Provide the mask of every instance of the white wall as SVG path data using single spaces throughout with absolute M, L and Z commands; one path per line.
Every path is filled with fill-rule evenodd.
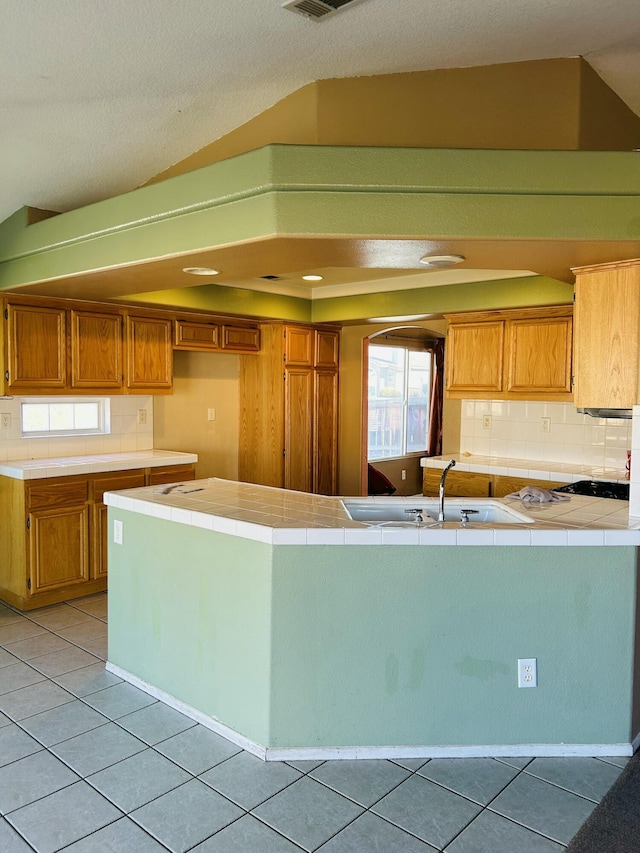
M 20 404 L 23 398 L 17 397 L 0 399 L 0 413 L 11 415 L 11 425 L 9 429 L 0 429 L 0 462 L 17 459 L 32 459 L 153 449 L 153 396 L 148 396 L 110 397 L 111 425 L 111 432 L 107 435 L 49 438 L 22 438 L 20 424 Z M 138 424 L 137 412 L 143 408 L 147 413 L 146 424 Z
M 462 405 L 460 431 L 460 452 L 541 461 L 573 463 L 620 469 L 622 477 L 625 468 L 627 450 L 632 448 L 632 424 L 631 420 L 597 419 L 581 414 L 569 403 L 463 400 Z M 550 432 L 544 432 L 542 418 L 549 418 Z M 483 428 L 483 419 L 486 415 L 491 418 L 491 428 Z M 640 445 L 637 456 L 640 469 Z M 640 443 L 640 424 L 637 437 Z

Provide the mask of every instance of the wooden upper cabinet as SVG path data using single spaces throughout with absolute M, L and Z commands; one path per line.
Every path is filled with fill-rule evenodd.
M 178 318 L 175 322 L 174 348 L 180 350 L 207 351 L 249 353 L 260 352 L 260 331 L 258 325 L 223 322 L 221 318 L 210 319 L 204 318 Z
M 250 353 L 259 351 L 260 347 L 260 331 L 258 327 L 254 327 L 228 324 L 223 324 L 221 328 L 221 347 L 223 351 Z
M 33 306 L 9 303 L 6 308 L 7 332 L 7 373 L 5 377 L 5 387 L 9 390 L 32 392 L 39 391 L 48 391 L 65 388 L 67 380 L 66 367 L 66 338 L 65 309 L 59 308 Z
M 167 319 L 129 314 L 127 318 L 127 388 L 154 391 L 162 389 L 170 390 L 172 386 L 172 321 Z
M 220 332 L 219 325 L 215 322 L 188 320 L 178 318 L 175 323 L 175 331 L 174 348 L 182 350 L 192 350 L 199 351 L 218 350 L 220 346 Z
M 508 310 L 460 315 L 449 315 L 446 358 L 446 395 L 455 398 L 480 398 L 571 401 L 573 307 L 569 305 L 546 308 Z
M 284 331 L 284 355 L 286 366 L 298 366 L 313 367 L 314 351 L 314 331 L 312 328 L 289 326 L 285 326 Z
M 123 387 L 123 350 L 122 331 L 123 321 L 120 314 L 110 314 L 95 312 L 70 310 L 71 326 L 71 386 L 75 388 L 112 389 Z
M 571 386 L 572 318 L 569 316 L 553 318 L 536 318 L 510 321 L 510 344 L 507 391 L 523 393 L 529 392 L 570 393 Z
M 501 392 L 503 388 L 503 358 L 505 325 L 503 321 L 487 321 L 478 322 L 451 322 L 448 328 L 446 363 L 447 369 L 447 391 Z
M 629 408 L 640 402 L 640 259 L 573 269 L 576 276 L 575 293 L 574 402 L 577 407 L 594 408 Z
M 314 361 L 314 366 L 318 368 L 330 368 L 337 369 L 339 357 L 339 332 L 333 330 L 315 329 L 315 336 Z

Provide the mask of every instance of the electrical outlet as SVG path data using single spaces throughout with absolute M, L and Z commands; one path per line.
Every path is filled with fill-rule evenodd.
M 491 429 L 492 423 L 491 416 L 485 415 L 482 419 L 482 425 L 483 429 Z
M 551 421 L 550 417 L 541 417 L 541 427 L 543 433 L 550 433 L 551 429 Z
M 138 409 L 137 414 L 137 422 L 139 425 L 143 425 L 147 424 L 147 409 Z
M 207 411 L 207 420 L 211 422 L 216 420 L 216 412 L 215 408 L 208 408 Z
M 114 544 L 123 544 L 123 522 L 120 520 L 114 519 L 113 526 L 113 540 Z
M 518 688 L 537 687 L 537 658 L 530 658 L 528 659 L 518 659 Z
M 406 475 L 407 473 L 405 469 L 402 469 L 401 474 L 401 478 L 403 481 L 406 480 Z
M 5 429 L 10 429 L 11 425 L 11 413 L 0 413 L 0 428 L 4 430 Z

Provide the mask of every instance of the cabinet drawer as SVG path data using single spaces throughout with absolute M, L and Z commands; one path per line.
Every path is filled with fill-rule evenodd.
M 145 486 L 145 470 L 137 470 L 128 472 L 97 477 L 93 480 L 93 499 L 96 503 L 102 501 L 104 492 L 108 492 L 141 487 Z
M 191 480 L 195 479 L 195 467 L 192 463 L 164 468 L 160 467 L 150 469 L 148 480 L 148 485 L 156 485 Z
M 35 484 L 26 486 L 27 509 L 31 510 L 56 506 L 67 506 L 83 504 L 88 500 L 88 480 L 78 480 L 71 482 L 54 482 L 40 481 Z

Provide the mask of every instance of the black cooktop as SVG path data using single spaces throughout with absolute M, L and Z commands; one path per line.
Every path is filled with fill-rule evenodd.
M 629 484 L 625 483 L 584 480 L 558 487 L 553 488 L 552 491 L 564 493 L 622 500 L 629 500 Z

